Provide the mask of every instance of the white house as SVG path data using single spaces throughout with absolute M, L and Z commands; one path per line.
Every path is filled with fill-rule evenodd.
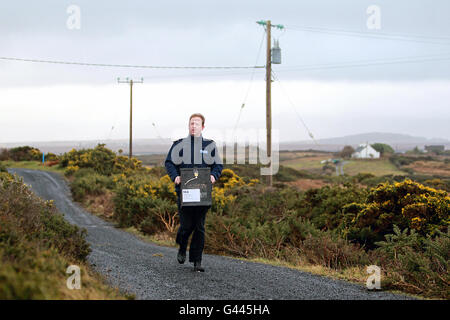
M 367 143 L 363 144 L 360 144 L 356 149 L 354 153 L 352 153 L 352 158 L 380 158 L 380 153 L 378 152 Z

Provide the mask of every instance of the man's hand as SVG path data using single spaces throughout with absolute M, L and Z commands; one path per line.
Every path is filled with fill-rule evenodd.
M 216 180 L 214 176 L 213 175 L 209 176 L 211 177 L 211 183 L 214 184 Z
M 174 182 L 176 185 L 180 184 L 181 181 L 179 180 L 181 179 L 180 176 L 177 176 L 174 181 Z

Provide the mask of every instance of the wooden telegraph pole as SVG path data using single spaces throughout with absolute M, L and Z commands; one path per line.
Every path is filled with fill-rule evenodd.
M 261 25 L 266 27 L 267 37 L 266 65 L 266 130 L 267 152 L 267 158 L 271 160 L 270 170 L 270 174 L 268 175 L 267 182 L 269 186 L 272 186 L 272 163 L 271 154 L 272 156 L 271 147 L 272 142 L 271 135 L 272 124 L 271 107 L 271 85 L 272 79 L 271 75 L 272 71 L 272 63 L 271 32 L 271 28 L 275 27 L 279 29 L 285 28 L 281 25 L 272 25 L 270 20 L 267 21 L 258 21 L 257 23 Z
M 269 19 L 266 23 L 267 29 L 267 42 L 266 65 L 266 131 L 267 153 L 267 158 L 271 160 L 270 169 L 270 173 L 268 176 L 268 185 L 272 187 L 272 172 L 271 149 L 271 128 L 272 124 L 271 113 L 271 57 L 271 22 Z
M 143 79 L 142 77 L 140 81 L 134 81 L 131 79 L 130 81 L 127 77 L 125 81 L 121 81 L 119 77 L 118 79 L 118 83 L 129 83 L 130 85 L 130 121 L 129 140 L 129 156 L 130 160 L 132 157 L 132 94 L 133 84 L 136 83 L 143 83 Z

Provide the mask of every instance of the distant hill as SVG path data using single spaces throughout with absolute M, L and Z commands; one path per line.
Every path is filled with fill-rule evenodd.
M 116 152 L 120 149 L 122 149 L 124 154 L 128 154 L 129 148 L 129 139 L 122 139 L 120 140 L 96 140 L 74 141 L 59 141 L 29 142 L 7 143 L 0 144 L 0 148 L 10 148 L 27 145 L 35 147 L 39 149 L 43 152 L 51 152 L 57 154 L 61 154 L 69 151 L 73 149 L 93 148 L 100 143 L 104 143 L 106 147 Z M 133 155 L 142 154 L 151 154 L 166 153 L 170 147 L 172 142 L 170 139 L 166 139 L 137 139 L 133 140 Z
M 281 142 L 279 150 L 309 150 L 309 149 L 334 152 L 340 150 L 346 145 L 350 145 L 355 148 L 362 143 L 369 142 L 370 144 L 377 143 L 384 143 L 388 144 L 397 152 L 404 152 L 412 149 L 417 146 L 421 149 L 426 145 L 444 145 L 446 149 L 450 149 L 450 140 L 441 138 L 434 138 L 430 139 L 423 137 L 419 137 L 403 134 L 375 132 L 365 133 L 325 139 L 316 139 L 317 144 L 311 140 Z M 123 139 L 119 140 L 101 140 L 79 141 L 58 141 L 6 143 L 0 144 L 0 148 L 9 148 L 27 145 L 38 148 L 44 152 L 50 152 L 58 154 L 70 151 L 73 148 L 78 149 L 95 147 L 99 143 L 105 143 L 107 148 L 117 152 L 119 149 L 123 149 L 124 154 L 128 154 L 128 139 Z M 169 138 L 162 138 L 160 139 L 135 139 L 133 142 L 133 154 L 137 155 L 165 153 L 168 152 L 172 142 Z
M 280 150 L 300 150 L 311 149 L 327 151 L 337 151 L 342 149 L 346 144 L 356 148 L 359 144 L 367 142 L 370 144 L 377 143 L 383 143 L 388 144 L 397 152 L 403 152 L 412 149 L 417 146 L 423 150 L 425 145 L 444 145 L 446 149 L 450 149 L 450 140 L 441 138 L 431 138 L 419 137 L 403 134 L 392 133 L 373 132 L 369 133 L 356 134 L 340 137 L 321 139 L 316 139 L 317 145 L 313 140 L 292 141 L 280 143 Z

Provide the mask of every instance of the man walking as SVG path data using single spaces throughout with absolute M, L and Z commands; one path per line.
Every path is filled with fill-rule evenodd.
M 206 214 L 210 206 L 181 206 L 181 202 L 180 195 L 181 191 L 180 184 L 181 180 L 180 175 L 180 168 L 210 168 L 210 174 L 211 183 L 214 184 L 220 177 L 223 167 L 218 151 L 213 140 L 203 138 L 202 133 L 204 127 L 205 119 L 202 114 L 196 113 L 190 116 L 189 121 L 189 135 L 185 138 L 174 141 L 169 151 L 165 161 L 165 167 L 168 174 L 175 184 L 175 190 L 177 194 L 177 200 L 180 223 L 180 227 L 177 234 L 176 241 L 180 246 L 178 252 L 177 259 L 180 264 L 184 263 L 186 259 L 186 253 L 189 236 L 193 233 L 190 245 L 189 254 L 189 262 L 194 262 L 194 271 L 204 272 L 205 270 L 201 264 L 205 238 L 205 220 Z

